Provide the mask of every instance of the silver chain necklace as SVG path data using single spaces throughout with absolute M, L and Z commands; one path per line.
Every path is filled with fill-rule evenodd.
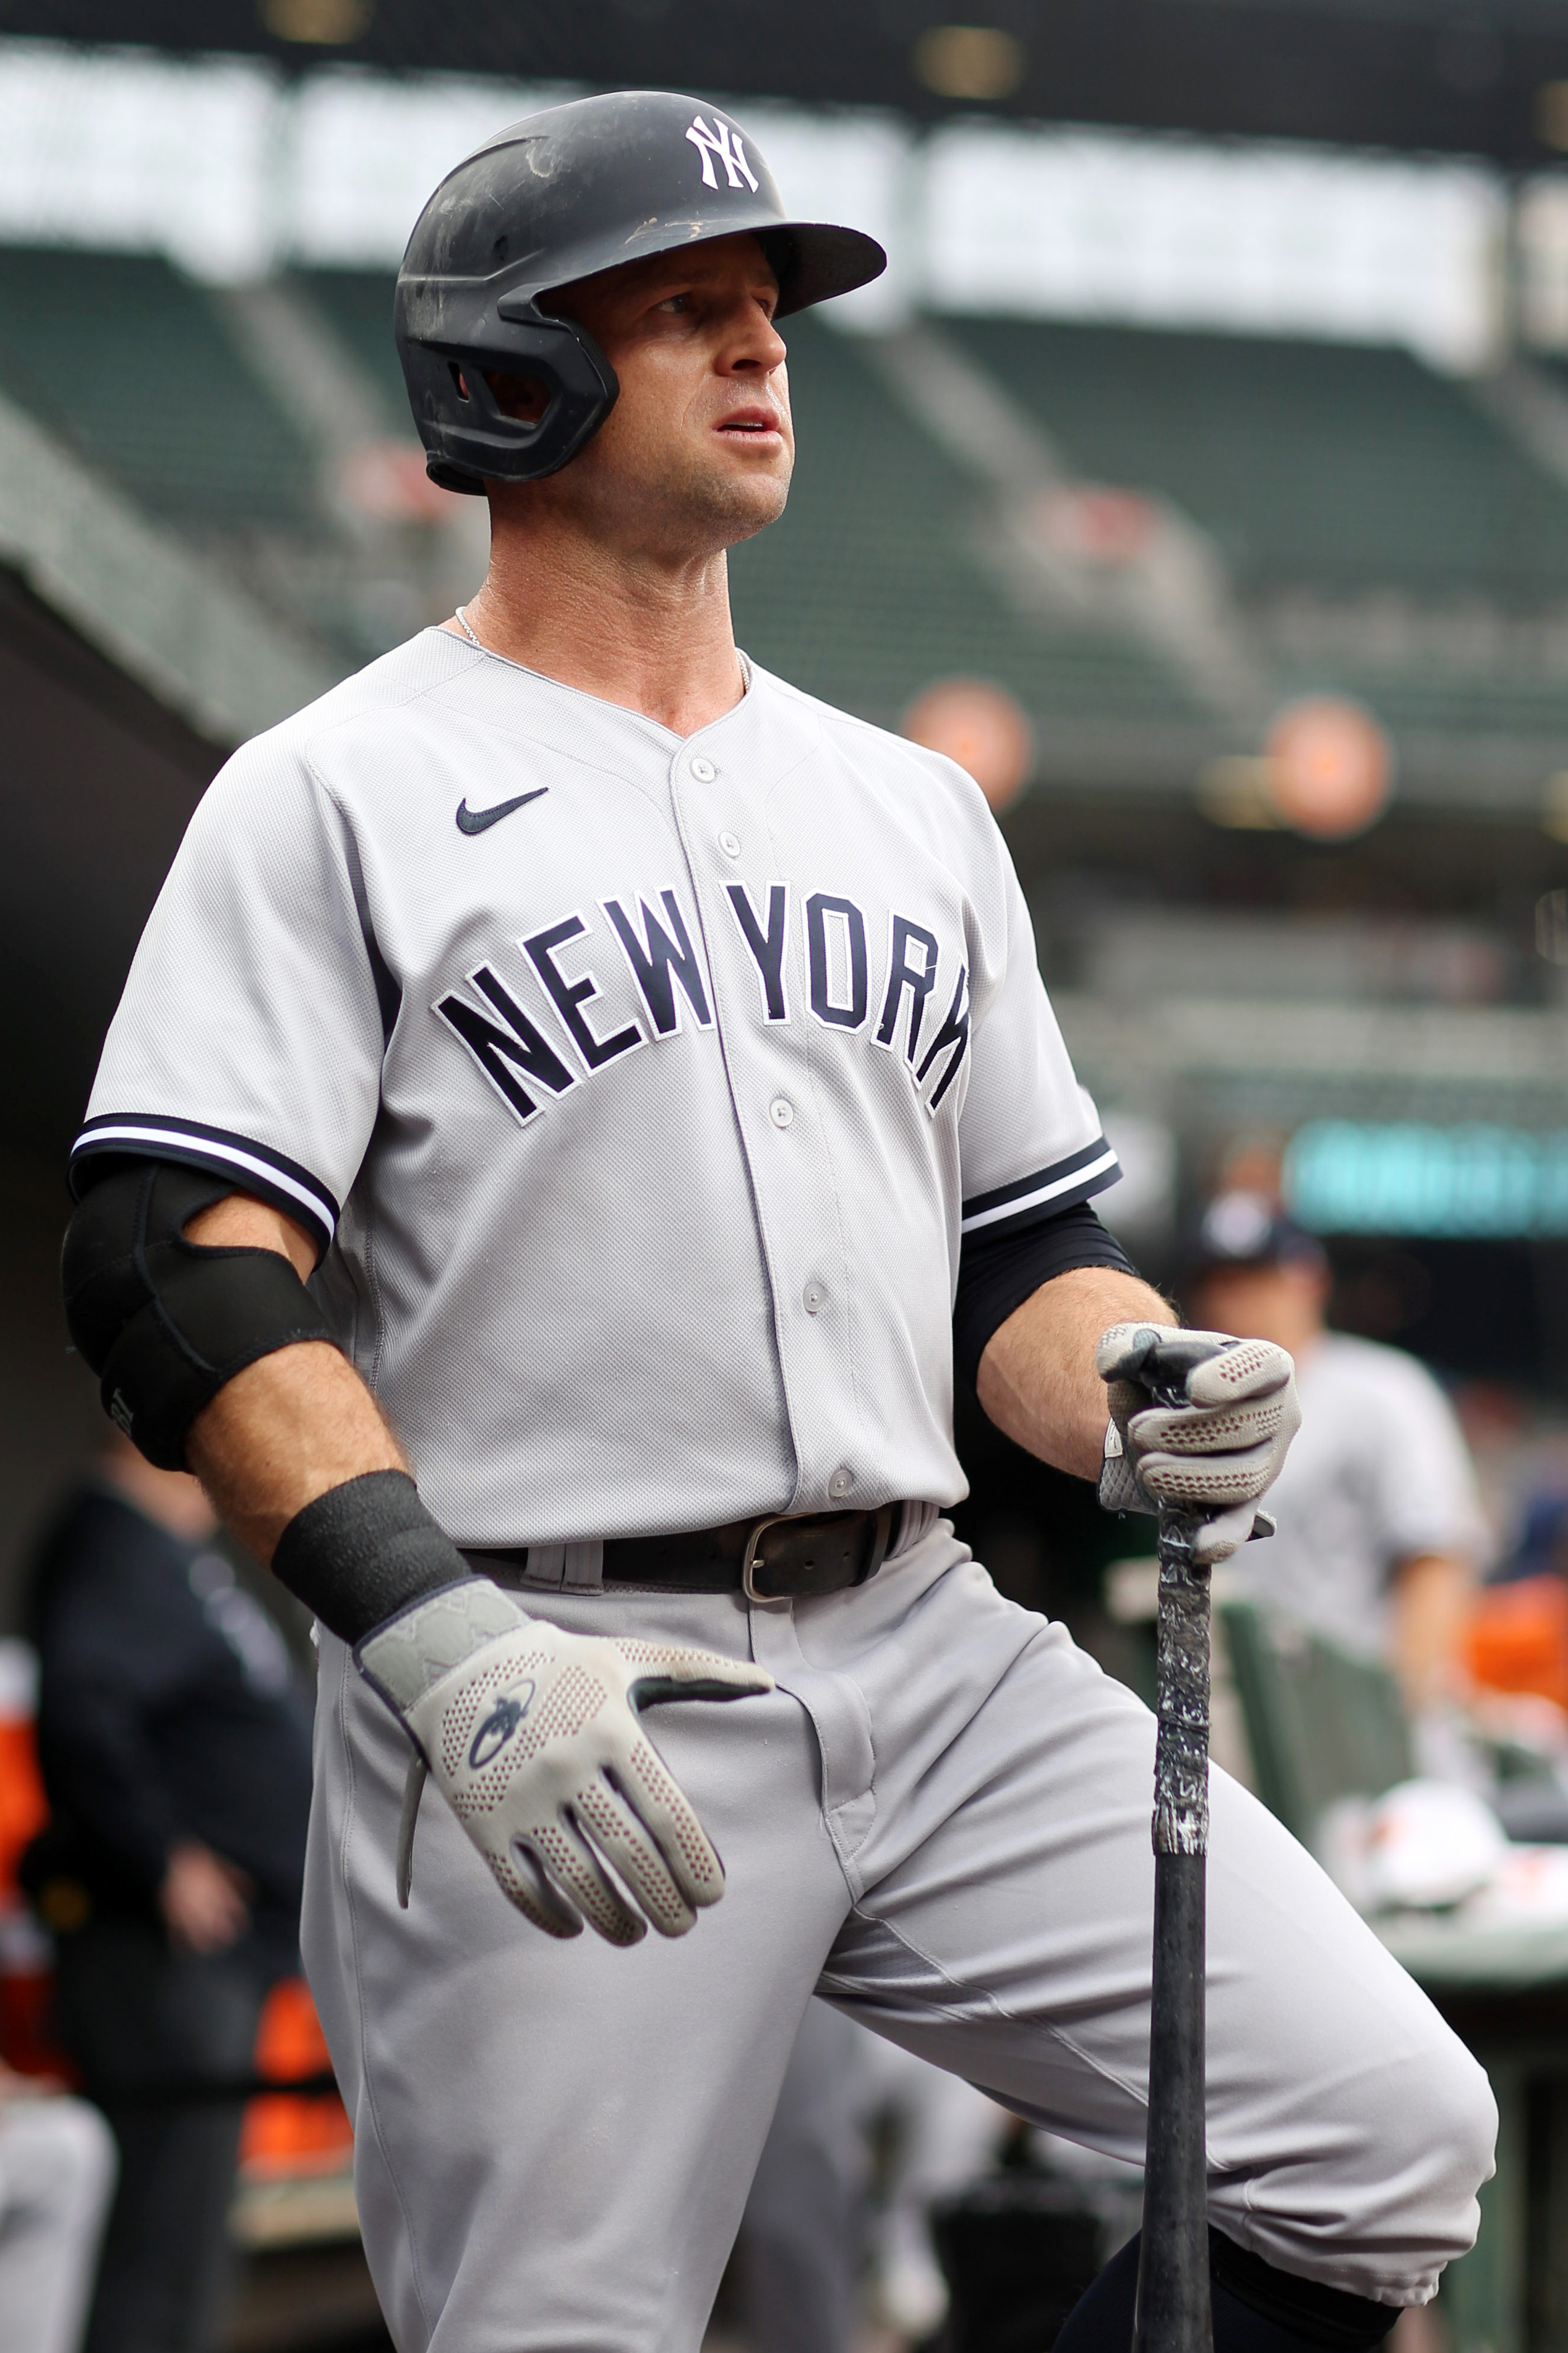
M 484 650 L 481 642 L 468 622 L 465 609 L 460 607 L 456 609 L 455 617 L 467 638 L 478 649 Z

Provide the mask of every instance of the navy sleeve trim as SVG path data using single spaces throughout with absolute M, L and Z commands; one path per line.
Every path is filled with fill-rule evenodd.
M 281 1154 L 244 1136 L 177 1117 L 129 1113 L 100 1115 L 89 1121 L 71 1149 L 70 1190 L 79 1199 L 86 1188 L 83 1181 L 89 1160 L 110 1155 L 166 1160 L 236 1177 L 241 1188 L 292 1215 L 310 1230 L 323 1251 L 331 1241 L 340 1212 L 338 1201 L 311 1172 Z
M 1054 1212 L 1087 1199 L 1117 1181 L 1121 1172 L 1114 1151 L 1102 1134 L 1082 1148 L 1048 1166 L 963 1202 L 961 1231 L 964 1236 L 1047 1210 Z
M 1101 1266 L 1136 1277 L 1137 1270 L 1087 1202 L 1079 1202 L 1028 1223 L 986 1232 L 963 1244 L 953 1315 L 954 1376 L 967 1395 L 974 1392 L 981 1356 L 993 1334 L 1047 1282 L 1078 1268 Z

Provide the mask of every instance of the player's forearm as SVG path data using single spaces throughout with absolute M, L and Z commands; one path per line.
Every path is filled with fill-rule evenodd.
M 1026 1450 L 1058 1468 L 1089 1479 L 1099 1475 L 1107 1419 L 1105 1385 L 1095 1367 L 1095 1349 L 1102 1333 L 1118 1323 L 1141 1321 L 1169 1327 L 1178 1321 L 1168 1304 L 1147 1283 L 1112 1270 L 1093 1267 L 1072 1270 L 1045 1283 L 997 1329 L 982 1354 L 977 1387 L 980 1402 L 988 1418 Z
M 1472 1576 L 1468 1564 L 1461 1558 L 1434 1554 L 1407 1558 L 1396 1572 L 1393 1590 L 1392 1654 L 1395 1672 L 1408 1707 L 1417 1711 L 1454 1693 L 1465 1681 L 1461 1662 L 1462 1644 L 1469 1609 Z
M 370 1391 L 341 1354 L 331 1345 L 309 1342 L 268 1354 L 230 1379 L 192 1423 L 186 1460 L 228 1526 L 258 1558 L 268 1563 L 285 1527 L 303 1507 L 331 1489 L 368 1472 L 408 1467 Z M 268 1206 L 237 1195 L 193 1219 L 188 1238 L 210 1245 L 272 1249 L 289 1258 L 302 1277 L 311 1270 L 313 1246 L 300 1226 Z

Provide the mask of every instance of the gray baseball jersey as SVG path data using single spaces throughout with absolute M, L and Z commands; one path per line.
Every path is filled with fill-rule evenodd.
M 983 799 L 959 770 L 753 672 L 738 707 L 689 741 L 432 630 L 239 754 L 204 801 L 149 927 L 109 1040 L 80 1149 L 175 1155 L 229 1174 L 313 1226 L 336 1326 L 405 1440 L 427 1501 L 460 1541 L 513 1548 L 699 1527 L 780 1509 L 955 1499 L 951 1318 L 962 1234 L 1037 1217 L 1108 1185 L 1115 1166 L 1050 1016 L 1018 883 Z M 454 1815 L 426 1803 L 409 1909 L 393 1892 L 407 1736 L 324 1631 L 302 1948 L 356 2132 L 356 2192 L 373 2276 L 399 2347 L 505 2353 L 572 2342 L 671 2353 L 697 2346 L 800 2015 L 813 1987 L 1042 2123 L 1131 2156 L 1144 2130 L 1152 1722 L 1056 1630 L 1005 1601 L 946 1527 L 912 1514 L 891 1569 L 850 1593 L 748 1608 L 740 1594 L 583 1593 L 497 1563 L 527 1608 L 582 1631 L 690 1642 L 765 1664 L 776 1688 L 740 1707 L 665 1709 L 658 1747 L 728 1859 L 730 1893 L 691 1937 L 625 1950 L 541 1937 L 510 1910 Z M 1427 2295 L 1439 2263 L 1469 2242 L 1492 2117 L 1483 2077 L 1410 1981 L 1258 1802 L 1216 1775 L 1210 1875 L 1210 2094 L 1215 2219 L 1268 2258 L 1399 2303 Z
M 210 1166 L 303 1219 L 326 1252 L 317 1280 L 335 1329 L 405 1442 L 426 1502 L 459 1543 L 506 1546 L 704 1527 L 754 1514 L 957 1500 L 965 1490 L 952 1440 L 952 1312 L 962 1232 L 1027 1220 L 1101 1190 L 1118 1173 L 1092 1103 L 1076 1082 L 1038 974 L 1029 917 L 1005 846 L 979 790 L 951 763 L 815 702 L 755 668 L 738 706 L 689 739 L 431 628 L 237 754 L 205 797 L 147 928 L 105 1048 L 77 1155 L 128 1149 Z

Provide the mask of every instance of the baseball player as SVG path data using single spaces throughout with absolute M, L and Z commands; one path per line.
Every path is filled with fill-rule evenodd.
M 1404 1351 L 1326 1328 L 1331 1271 L 1321 1245 L 1258 1193 L 1230 1189 L 1209 1205 L 1198 1231 L 1191 1277 L 1200 1313 L 1216 1313 L 1241 1333 L 1286 1344 L 1297 1366 L 1305 1426 L 1270 1503 L 1278 1535 L 1237 1564 L 1237 1588 L 1266 1608 L 1277 1608 L 1356 1655 L 1387 1662 L 1398 1675 L 1410 1714 L 1439 1739 L 1444 1706 L 1453 1696 L 1475 1578 L 1489 1543 L 1472 1465 L 1454 1410 L 1426 1367 Z
M 636 92 L 571 102 L 511 126 L 447 176 L 416 224 L 398 282 L 395 332 L 433 478 L 490 501 L 492 563 L 474 602 L 239 752 L 202 802 L 138 952 L 78 1145 L 65 1276 L 71 1325 L 111 1412 L 154 1461 L 184 1462 L 320 1623 L 321 1676 L 304 1949 L 355 2132 L 359 2213 L 377 2287 L 400 2353 L 689 2353 L 698 2345 L 800 2017 L 813 1989 L 1046 2126 L 1129 2158 L 1142 2155 L 1149 2022 L 1152 1720 L 1053 1626 L 1005 1602 L 940 1517 L 964 1489 L 951 1435 L 955 1380 L 1020 1442 L 1126 1504 L 1184 1497 L 1218 1557 L 1246 1536 L 1297 1418 L 1286 1354 L 1212 1335 L 1175 1409 L 1145 1404 L 1171 1320 L 1088 1206 L 1116 1170 L 1044 997 L 1023 896 L 981 795 L 952 764 L 800 695 L 735 649 L 724 552 L 782 512 L 794 451 L 780 321 L 878 272 L 881 250 L 854 229 L 790 221 L 756 146 L 729 115 L 685 97 Z M 1495 2117 L 1482 2073 L 1301 1849 L 1217 1773 L 1210 1871 L 1209 2147 L 1219 2348 L 1370 2347 L 1472 2239 Z M 1112 2269 L 1072 2324 L 1079 2344 L 1126 2344 L 1125 2275 Z

